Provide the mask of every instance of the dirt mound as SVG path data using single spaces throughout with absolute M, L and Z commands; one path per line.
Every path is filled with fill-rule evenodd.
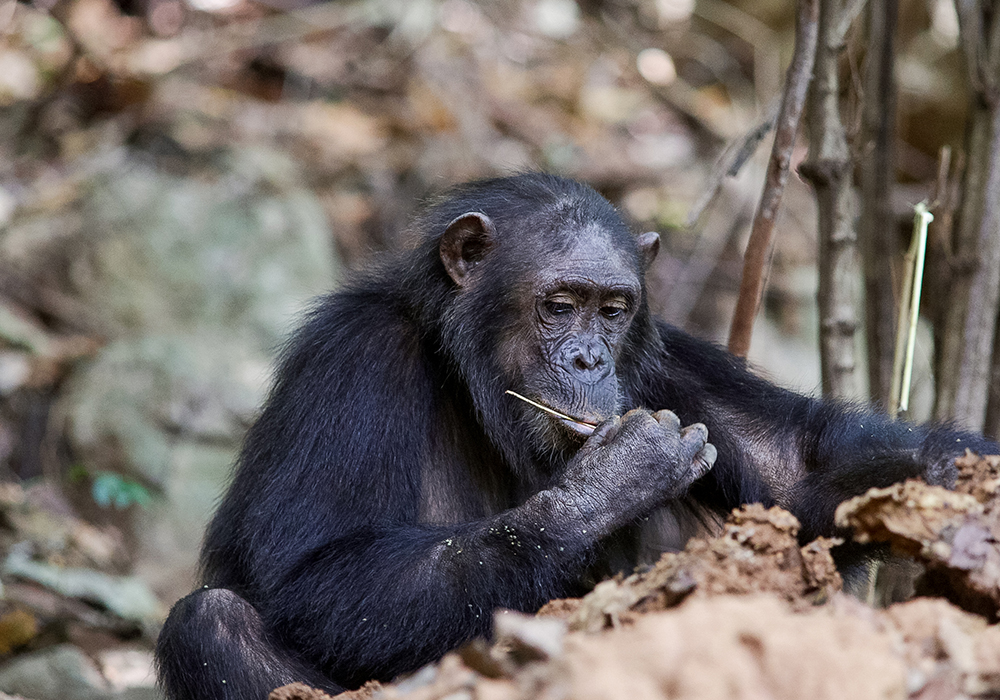
M 683 552 L 667 554 L 650 570 L 602 583 L 583 599 L 551 601 L 536 617 L 501 611 L 496 617 L 494 643 L 475 642 L 406 679 L 377 689 L 373 697 L 417 700 L 626 699 L 849 699 L 853 700 L 983 698 L 1000 696 L 1000 625 L 995 624 L 1000 597 L 1000 458 L 969 455 L 958 461 L 960 473 L 955 492 L 913 481 L 870 492 L 842 504 L 837 513 L 838 525 L 852 530 L 858 542 L 884 541 L 928 567 L 919 589 L 938 598 L 918 598 L 880 611 L 838 591 L 841 583 L 829 552 L 835 541 L 824 539 L 799 547 L 797 519 L 781 509 L 747 506 L 732 513 L 719 537 L 693 540 Z M 323 700 L 299 691 L 273 700 Z M 368 698 L 372 687 L 356 695 L 338 695 L 338 700 Z
M 800 610 L 773 594 L 728 595 L 690 598 L 676 608 L 636 617 L 630 624 L 596 634 L 552 628 L 552 621 L 509 613 L 498 615 L 498 625 L 508 628 L 492 647 L 448 655 L 442 662 L 382 691 L 378 698 L 420 700 L 468 699 L 499 700 L 551 699 L 704 700 L 767 698 L 775 700 L 824 699 L 878 700 L 995 697 L 1000 691 L 1000 628 L 941 600 L 917 599 L 879 612 L 846 595 L 834 595 L 826 605 Z M 510 641 L 510 628 L 517 628 L 521 646 L 530 637 L 540 641 L 531 660 Z
M 800 525 L 793 515 L 779 508 L 766 509 L 757 504 L 742 507 L 731 514 L 720 537 L 692 540 L 683 552 L 665 554 L 651 570 L 621 579 L 602 582 L 576 606 L 568 617 L 570 629 L 591 631 L 632 621 L 639 614 L 671 608 L 689 596 L 708 597 L 731 594 L 771 593 L 799 608 L 822 602 L 842 585 L 829 550 L 837 541 L 821 538 L 801 548 L 796 538 Z M 553 607 L 547 606 L 539 614 L 555 614 Z M 563 610 L 572 607 L 564 601 L 559 603 Z
M 942 599 L 919 598 L 890 608 L 878 613 L 879 618 L 901 643 L 902 658 L 907 670 L 907 683 L 910 697 L 925 700 L 942 698 L 979 697 L 995 697 L 1000 691 L 1000 626 L 988 625 L 984 618 L 962 611 Z
M 970 453 L 956 461 L 960 475 L 954 492 L 913 480 L 869 492 L 845 502 L 838 508 L 836 518 L 838 526 L 851 528 L 858 542 L 888 542 L 897 551 L 911 555 L 927 567 L 927 572 L 917 588 L 920 593 L 945 597 L 962 608 L 996 621 L 1000 604 L 1000 456 L 979 457 Z
M 796 615 L 788 604 L 771 594 L 692 599 L 674 611 L 643 616 L 629 629 L 614 630 L 599 636 L 572 635 L 567 641 L 566 667 L 568 672 L 562 683 L 570 689 L 570 698 L 685 698 L 710 700 L 734 697 L 734 688 L 745 698 L 870 698 L 899 697 L 904 686 L 904 666 L 891 654 L 891 639 L 864 618 L 834 615 L 824 609 Z M 803 649 L 815 650 L 803 655 Z
M 905 698 L 906 670 L 902 657 L 893 651 L 894 636 L 865 615 L 839 614 L 825 608 L 797 614 L 788 603 L 771 594 L 690 599 L 674 610 L 644 615 L 626 627 L 597 634 L 570 631 L 561 642 L 559 652 L 525 664 L 507 663 L 508 670 L 498 678 L 485 676 L 457 654 L 450 655 L 422 679 L 420 686 L 388 686 L 381 697 L 432 700 L 444 698 L 486 698 L 496 700 L 572 698 L 578 700 L 618 698 L 633 700 L 675 699 L 772 698 L 776 700 Z M 507 654 L 501 641 L 493 649 L 494 656 Z M 520 624 L 527 628 L 543 620 L 524 618 Z
M 331 696 L 325 692 L 311 687 L 303 683 L 292 683 L 274 690 L 268 695 L 268 700 L 332 700 Z M 379 682 L 371 681 L 361 688 L 336 695 L 337 700 L 371 700 L 382 686 Z

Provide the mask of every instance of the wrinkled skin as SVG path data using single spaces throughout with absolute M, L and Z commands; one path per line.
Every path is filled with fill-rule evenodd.
M 716 460 L 716 450 L 707 440 L 707 429 L 700 423 L 681 429 L 679 418 L 667 409 L 653 413 L 640 409 L 633 409 L 620 418 L 615 417 L 599 426 L 569 463 L 561 483 L 555 489 L 565 500 L 567 512 L 578 512 L 581 526 L 591 528 L 598 537 L 608 535 L 651 511 L 657 506 L 684 494 L 693 482 L 707 473 Z
M 529 259 L 539 255 L 550 261 L 543 270 L 531 269 L 521 282 L 523 300 L 511 322 L 521 332 L 507 336 L 500 354 L 511 359 L 504 376 L 522 394 L 582 422 L 598 425 L 597 430 L 544 413 L 525 418 L 542 424 L 540 441 L 560 449 L 582 448 L 569 460 L 560 482 L 552 490 L 565 512 L 578 517 L 563 517 L 560 526 L 582 527 L 600 538 L 682 494 L 713 465 L 717 451 L 707 440 L 707 428 L 699 423 L 682 430 L 678 417 L 671 412 L 634 409 L 621 418 L 622 399 L 615 367 L 627 332 L 643 298 L 642 281 L 633 257 L 616 252 L 607 232 L 596 225 L 569 232 L 556 232 L 555 240 L 567 238 L 572 242 L 561 251 L 545 250 L 538 239 L 529 239 Z M 479 285 L 483 269 L 478 265 L 495 245 L 496 231 L 489 217 L 471 211 L 455 219 L 443 235 L 439 250 L 446 271 L 461 290 Z M 659 247 L 659 235 L 649 232 L 636 241 L 644 270 L 653 261 Z M 528 414 L 539 409 L 526 405 L 520 409 Z
M 564 257 L 533 282 L 528 299 L 534 302 L 526 311 L 519 325 L 534 332 L 524 340 L 524 347 L 514 354 L 520 358 L 519 373 L 524 382 L 523 390 L 543 403 L 574 417 L 595 424 L 620 413 L 621 400 L 615 363 L 621 351 L 623 338 L 637 310 L 642 294 L 640 280 L 622 257 L 601 257 L 600 253 L 606 246 L 600 231 L 593 231 L 572 248 Z

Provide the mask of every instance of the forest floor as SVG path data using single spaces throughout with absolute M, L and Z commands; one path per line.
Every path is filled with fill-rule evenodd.
M 505 611 L 497 613 L 494 642 L 474 642 L 410 677 L 385 686 L 374 684 L 336 697 L 340 700 L 362 700 L 369 697 L 429 700 L 542 698 L 716 699 L 726 698 L 825 699 L 997 697 L 1000 687 L 1000 507 L 1000 457 L 959 459 L 961 475 L 955 492 L 913 481 L 870 492 L 840 505 L 837 524 L 853 528 L 857 542 L 889 542 L 897 561 L 884 569 L 898 582 L 905 571 L 921 571 L 912 581 L 917 597 L 887 606 L 871 604 L 845 592 L 829 551 L 836 541 L 822 538 L 800 547 L 796 539 L 798 521 L 784 510 L 751 505 L 733 512 L 719 537 L 692 540 L 684 552 L 667 554 L 650 570 L 602 583 L 583 599 L 551 601 L 535 617 Z M 270 700 L 323 700 L 324 694 L 299 684 L 276 690 Z M 882 584 L 867 597 L 872 604 L 878 596 L 901 597 Z

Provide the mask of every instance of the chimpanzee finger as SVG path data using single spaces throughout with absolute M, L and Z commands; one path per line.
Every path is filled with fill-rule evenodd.
M 637 440 L 641 442 L 645 440 L 657 426 L 657 423 L 648 409 L 640 408 L 636 408 L 628 411 L 622 416 L 620 429 L 618 435 L 618 440 Z
M 643 421 L 651 416 L 651 412 L 649 410 L 642 408 L 633 408 L 626 412 L 622 417 L 623 423 L 632 423 L 638 421 Z
M 606 445 L 614 439 L 618 432 L 621 426 L 622 420 L 621 416 L 612 416 L 610 419 L 606 420 L 597 426 L 593 433 L 589 436 L 581 449 L 583 453 L 590 452 Z
M 681 425 L 679 417 L 673 412 L 669 410 L 663 409 L 653 413 L 653 417 L 657 420 L 659 424 L 672 433 L 676 433 L 680 431 Z
M 696 455 L 692 463 L 692 470 L 695 480 L 703 476 L 713 467 L 717 457 L 717 449 L 710 443 L 706 443 Z
M 708 432 L 706 426 L 701 423 L 695 423 L 680 430 L 680 434 L 681 444 L 688 450 L 688 454 L 695 454 L 701 450 L 708 440 Z

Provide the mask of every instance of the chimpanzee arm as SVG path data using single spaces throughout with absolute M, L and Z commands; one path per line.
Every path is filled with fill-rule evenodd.
M 596 542 L 639 517 L 662 499 L 678 496 L 711 466 L 715 449 L 706 444 L 702 426 L 681 430 L 675 415 L 635 412 L 603 424 L 573 458 L 559 481 L 516 507 L 476 522 L 447 526 L 383 523 L 355 529 L 308 552 L 287 572 L 275 590 L 257 604 L 269 628 L 280 631 L 286 645 L 349 687 L 371 678 L 387 679 L 430 661 L 472 637 L 489 633 L 493 610 L 502 607 L 531 612 L 551 598 L 577 593 L 580 574 Z M 661 469 L 666 460 L 673 468 Z
M 884 486 L 918 476 L 929 483 L 952 487 L 958 471 L 953 461 L 968 449 L 980 454 L 998 454 L 1000 446 L 980 435 L 944 425 L 917 425 L 902 421 L 895 421 L 880 413 L 812 399 L 803 428 L 803 456 L 808 474 L 797 484 L 793 510 L 802 522 L 804 537 L 831 531 L 833 513 L 839 503 L 873 486 Z
M 232 484 L 208 530 L 203 553 L 204 584 L 236 591 L 258 610 L 269 633 L 295 654 L 347 687 L 413 669 L 489 628 L 491 611 L 498 606 L 530 611 L 565 590 L 584 565 L 590 540 L 583 526 L 566 530 L 555 527 L 547 493 L 494 517 L 467 518 L 461 509 L 484 511 L 472 486 L 439 495 L 449 506 L 448 522 L 470 520 L 463 525 L 420 525 L 421 472 L 428 459 L 447 459 L 455 447 L 443 435 L 461 429 L 438 410 L 444 400 L 435 392 L 440 380 L 422 358 L 415 334 L 379 304 L 360 294 L 323 305 L 290 344 L 267 406 L 248 434 Z
M 664 500 L 681 494 L 710 467 L 715 455 L 701 426 L 683 429 L 674 414 L 639 411 L 602 423 L 547 487 L 518 500 L 502 488 L 472 479 L 506 467 L 502 464 L 468 462 L 469 453 L 488 460 L 489 443 L 474 421 L 460 415 L 443 387 L 442 373 L 420 351 L 419 336 L 402 320 L 371 303 L 342 294 L 313 317 L 293 341 L 265 409 L 248 434 L 235 478 L 209 529 L 204 548 L 205 584 L 235 591 L 257 608 L 267 631 L 293 652 L 346 687 L 412 670 L 489 629 L 496 607 L 532 611 L 550 599 L 578 592 L 579 578 L 598 539 L 633 521 Z M 433 494 L 439 509 L 432 522 L 421 515 L 422 478 L 431 463 L 449 465 L 448 487 Z
M 699 488 L 710 491 L 706 498 L 726 508 L 748 500 L 779 504 L 791 510 L 802 521 L 804 538 L 832 532 L 834 511 L 839 502 L 875 486 L 885 486 L 910 477 L 921 477 L 930 482 L 950 486 L 955 476 L 954 458 L 963 454 L 966 448 L 982 453 L 996 453 L 1000 447 L 983 437 L 946 426 L 923 426 L 893 420 L 874 410 L 803 396 L 779 387 L 751 373 L 742 362 L 714 344 L 698 340 L 663 323 L 659 332 L 666 348 L 656 394 L 643 399 L 653 407 L 673 407 L 684 422 L 696 420 L 708 425 L 710 441 L 719 449 L 718 463 Z
M 552 598 L 575 593 L 571 585 L 585 565 L 591 540 L 581 530 L 557 532 L 549 511 L 552 501 L 547 491 L 520 508 L 481 522 L 451 527 L 400 526 L 363 529 L 322 545 L 302 560 L 283 578 L 275 594 L 258 603 L 268 627 L 282 632 L 286 644 L 349 688 L 371 679 L 389 679 L 401 672 L 411 671 L 475 636 L 488 636 L 495 608 L 533 611 Z

